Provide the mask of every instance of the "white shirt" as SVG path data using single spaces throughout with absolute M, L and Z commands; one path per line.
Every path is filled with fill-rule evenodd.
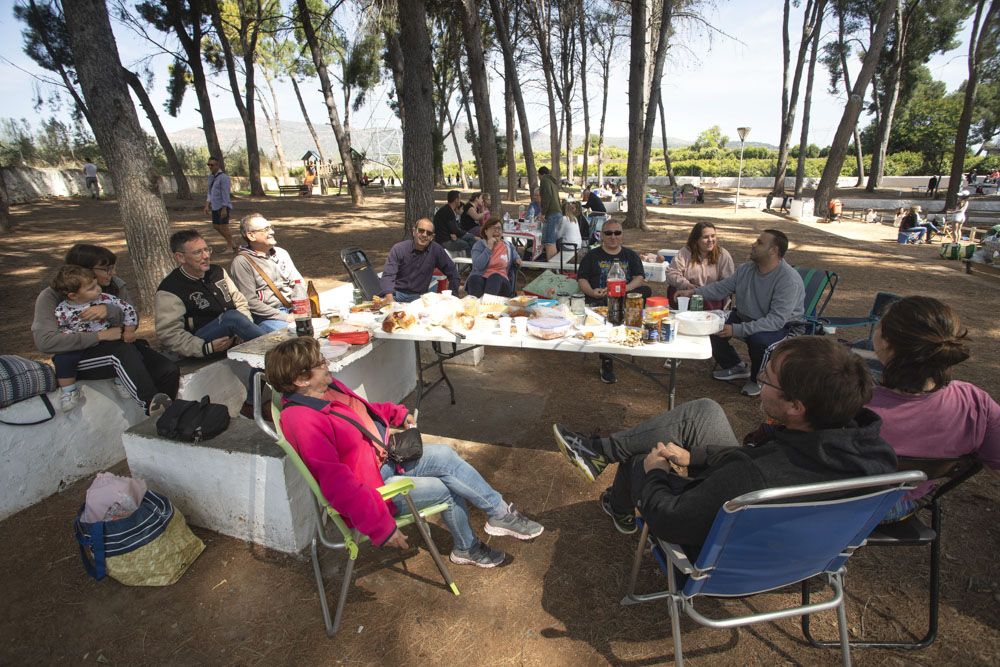
M 83 171 L 86 177 L 97 177 L 98 169 L 96 165 L 90 162 L 86 162 L 83 167 Z
M 578 224 L 576 220 L 567 216 L 563 216 L 559 236 L 559 240 L 565 244 L 573 244 L 578 250 L 583 246 Z

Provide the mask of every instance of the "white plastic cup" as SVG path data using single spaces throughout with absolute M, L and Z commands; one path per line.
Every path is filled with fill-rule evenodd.
M 678 312 L 684 312 L 688 310 L 690 301 L 690 297 L 677 297 L 678 307 Z
M 518 336 L 523 336 L 527 335 L 527 329 L 528 317 L 524 316 L 518 316 L 513 319 L 515 328 Z
M 451 297 L 452 295 L 452 290 L 443 290 L 441 293 L 443 297 Z
M 498 324 L 499 332 L 501 336 L 509 337 L 511 334 L 511 318 L 507 316 L 502 316 L 497 319 Z

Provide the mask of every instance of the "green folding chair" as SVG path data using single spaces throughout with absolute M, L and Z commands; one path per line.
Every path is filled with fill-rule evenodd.
M 284 436 L 280 424 L 280 393 L 271 389 L 271 410 L 278 446 L 286 453 L 313 493 L 317 503 L 316 533 L 311 542 L 311 558 L 326 630 L 328 636 L 335 634 L 340 626 L 355 562 L 358 558 L 360 545 L 368 541 L 368 537 L 347 526 L 343 519 L 324 497 L 319 485 L 298 454 Z M 441 503 L 418 510 L 408 492 L 414 488 L 414 482 L 406 477 L 378 488 L 384 500 L 403 494 L 410 513 L 395 516 L 396 525 L 398 529 L 415 523 L 449 589 L 456 597 L 460 592 L 431 536 L 426 519 L 447 509 L 448 503 Z M 347 551 L 347 560 L 343 580 L 334 616 L 331 621 L 318 550 L 320 544 L 327 548 Z M 262 374 L 256 374 L 254 381 L 257 407 L 261 405 L 259 400 Z M 328 522 L 336 527 L 340 539 L 331 537 Z M 260 415 L 255 413 L 255 419 L 261 428 L 268 431 Z
M 838 275 L 833 272 L 799 266 L 795 267 L 803 281 L 805 291 L 803 321 L 809 325 L 809 333 L 815 333 L 818 328 L 817 320 L 822 314 L 832 297 L 839 279 Z

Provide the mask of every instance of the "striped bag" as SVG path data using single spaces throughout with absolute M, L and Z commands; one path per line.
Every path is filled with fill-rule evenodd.
M 109 575 L 120 583 L 135 586 L 162 586 L 174 584 L 204 549 L 204 543 L 191 532 L 183 516 L 167 498 L 152 491 L 147 491 L 138 509 L 129 516 L 119 520 L 88 523 L 82 521 L 82 505 L 74 523 L 74 529 L 84 567 L 87 573 L 99 581 Z
M 42 423 L 54 417 L 55 412 L 46 394 L 55 390 L 57 385 L 54 371 L 51 366 L 15 355 L 0 355 L 0 409 L 36 396 L 40 397 L 45 406 L 49 416 L 41 420 L 30 422 L 11 422 L 0 420 L 0 423 L 11 425 L 32 425 Z

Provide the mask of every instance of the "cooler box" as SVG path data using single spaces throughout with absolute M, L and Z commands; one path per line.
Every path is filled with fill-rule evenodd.
M 669 264 L 678 253 L 680 251 L 671 249 L 660 249 L 657 253 L 659 256 L 664 258 L 664 263 Z
M 657 282 L 661 283 L 666 282 L 666 273 L 668 264 L 665 262 L 655 262 L 651 263 L 646 262 L 642 263 L 644 267 L 645 279 L 650 282 Z

